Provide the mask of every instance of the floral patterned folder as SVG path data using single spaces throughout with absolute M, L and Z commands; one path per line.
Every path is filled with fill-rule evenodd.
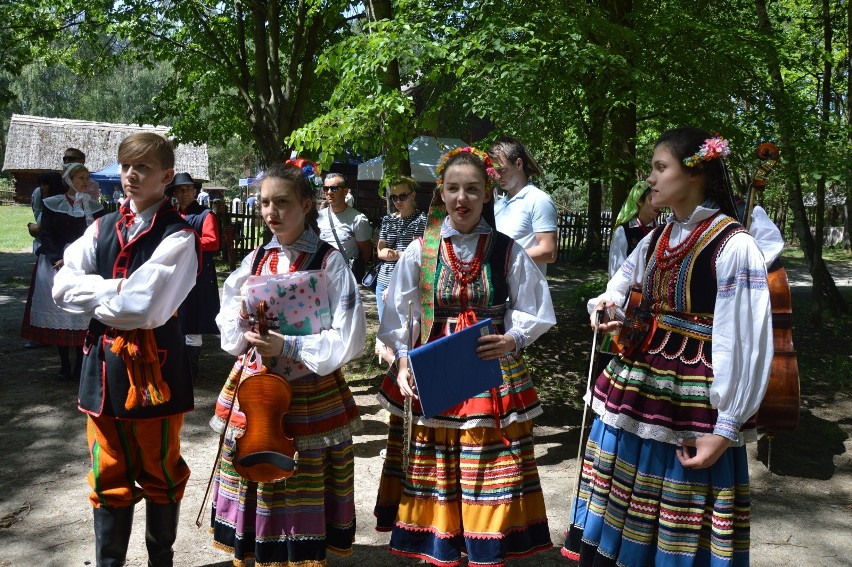
M 277 331 L 284 335 L 295 335 L 300 336 L 318 334 L 325 329 L 330 329 L 332 318 L 328 296 L 326 275 L 320 270 L 256 276 L 251 276 L 247 279 L 245 296 L 249 313 L 256 313 L 259 302 L 265 299 L 267 306 L 267 317 L 269 329 Z M 284 357 L 275 357 L 264 361 L 270 371 L 292 380 L 312 373 L 303 362 Z
M 326 276 L 322 270 L 312 270 L 270 275 L 250 276 L 246 283 L 246 300 L 249 313 L 255 313 L 260 300 L 265 300 L 267 305 L 267 316 L 270 329 L 276 330 L 285 335 L 306 335 L 317 334 L 324 329 L 330 329 L 332 317 L 328 297 Z

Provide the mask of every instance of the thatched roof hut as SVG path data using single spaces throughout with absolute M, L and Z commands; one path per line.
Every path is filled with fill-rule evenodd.
M 78 148 L 86 154 L 86 164 L 92 172 L 97 171 L 115 163 L 119 143 L 130 134 L 141 131 L 153 132 L 167 136 L 168 128 L 159 126 L 116 124 L 13 114 L 9 126 L 3 170 L 11 172 L 15 179 L 16 201 L 28 204 L 31 192 L 35 187 L 38 174 L 61 168 L 63 151 L 69 147 Z M 208 157 L 206 145 L 178 145 L 175 152 L 176 156 L 175 171 L 188 171 L 195 180 L 208 181 Z

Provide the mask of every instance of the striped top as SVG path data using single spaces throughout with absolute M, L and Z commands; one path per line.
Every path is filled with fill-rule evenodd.
M 400 252 L 404 251 L 413 240 L 420 237 L 424 234 L 426 219 L 425 213 L 415 210 L 412 214 L 404 218 L 394 214 L 390 214 L 383 217 L 378 240 L 383 240 L 388 246 Z M 397 261 L 384 261 L 378 273 L 378 285 L 389 286 L 392 275 Z

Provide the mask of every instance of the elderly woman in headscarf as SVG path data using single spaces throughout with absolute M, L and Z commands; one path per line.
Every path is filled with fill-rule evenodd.
M 64 249 L 82 235 L 93 220 L 103 214 L 103 207 L 86 193 L 89 182 L 89 170 L 81 163 L 71 163 L 66 166 L 62 176 L 65 192 L 44 199 L 40 225 L 41 244 L 37 250 L 38 258 L 29 327 L 26 331 L 25 338 L 45 344 L 57 345 L 60 359 L 59 381 L 78 380 L 82 361 L 81 350 L 89 321 L 87 317 L 66 312 L 57 307 L 52 298 L 51 291 L 55 274 L 63 265 Z M 73 369 L 70 362 L 70 348 L 75 349 L 76 355 Z

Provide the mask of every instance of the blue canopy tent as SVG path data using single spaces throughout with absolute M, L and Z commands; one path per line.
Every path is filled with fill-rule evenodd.
M 99 171 L 90 173 L 90 178 L 100 184 L 106 183 L 107 185 L 114 184 L 120 184 L 120 166 L 118 163 L 114 163 Z
M 90 173 L 90 178 L 100 185 L 101 194 L 111 199 L 113 194 L 117 190 L 121 190 L 120 164 L 116 162 L 99 171 Z

